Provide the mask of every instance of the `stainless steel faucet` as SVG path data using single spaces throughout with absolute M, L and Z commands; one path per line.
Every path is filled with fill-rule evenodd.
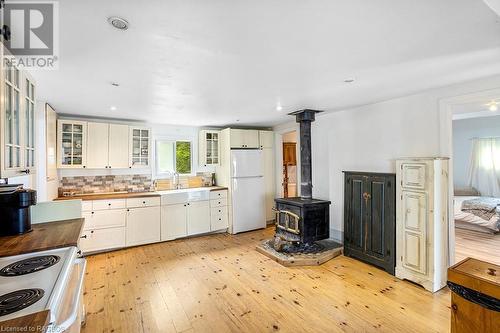
M 181 187 L 180 183 L 179 174 L 178 172 L 174 172 L 173 175 L 173 184 L 175 188 L 176 189 L 180 189 Z

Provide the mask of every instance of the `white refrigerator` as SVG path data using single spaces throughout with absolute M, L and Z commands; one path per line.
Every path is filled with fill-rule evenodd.
M 232 221 L 232 234 L 253 230 L 266 227 L 265 208 L 265 189 L 263 173 L 263 158 L 261 150 L 253 149 L 239 149 L 235 150 L 231 150 L 231 176 L 232 210 L 233 214 Z

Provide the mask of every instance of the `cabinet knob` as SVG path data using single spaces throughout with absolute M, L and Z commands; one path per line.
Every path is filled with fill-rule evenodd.
M 84 168 L 86 168 L 85 164 L 83 167 Z
M 92 214 L 94 214 L 93 210 L 91 213 Z
M 108 203 L 108 206 L 111 206 L 111 203 Z
M 221 221 L 221 218 L 219 218 L 219 221 Z
M 91 232 L 93 235 L 94 231 L 94 230 L 92 230 Z
M 144 201 L 141 203 L 145 204 L 147 202 Z

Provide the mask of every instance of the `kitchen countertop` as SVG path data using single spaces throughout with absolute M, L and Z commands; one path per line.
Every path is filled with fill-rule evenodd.
M 0 332 L 46 332 L 47 326 L 49 324 L 50 314 L 49 310 L 39 312 L 16 318 L 1 322 L 0 323 Z
M 210 187 L 188 188 L 182 189 L 164 190 L 152 192 L 142 192 L 120 193 L 109 193 L 80 195 L 59 197 L 54 200 L 69 200 L 80 199 L 84 201 L 95 200 L 117 199 L 136 198 L 151 197 L 155 197 L 166 194 L 171 193 L 175 193 L 204 190 L 208 191 L 227 190 L 227 187 L 215 186 Z
M 84 218 L 77 218 L 79 219 L 65 220 L 45 223 L 35 224 L 32 225 L 32 231 L 22 235 L 10 236 L 0 236 L 0 257 L 11 256 L 27 253 L 72 246 L 77 246 L 84 222 Z

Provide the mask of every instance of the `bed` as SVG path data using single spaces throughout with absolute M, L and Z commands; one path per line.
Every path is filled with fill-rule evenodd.
M 461 210 L 462 204 L 465 200 L 476 199 L 483 198 L 480 196 L 471 196 L 462 195 L 454 197 L 454 211 L 455 227 L 458 228 L 476 231 L 486 233 L 498 233 L 500 230 L 500 207 L 498 207 L 495 214 L 488 220 L 486 220 L 469 212 L 465 212 Z

